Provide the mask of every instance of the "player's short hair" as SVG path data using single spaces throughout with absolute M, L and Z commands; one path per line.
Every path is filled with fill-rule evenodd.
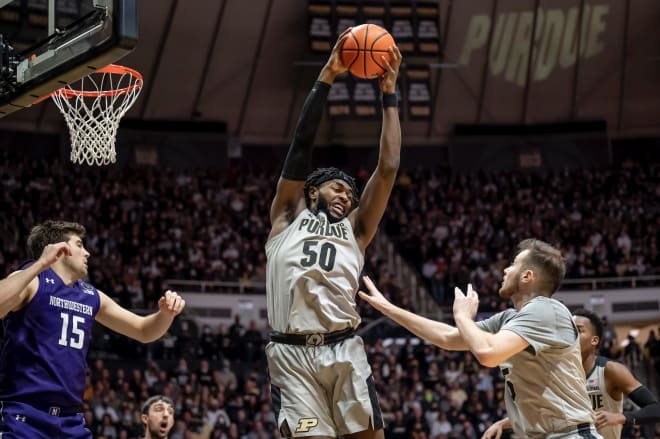
M 566 270 L 564 258 L 559 250 L 551 245 L 543 241 L 535 239 L 525 239 L 518 244 L 518 253 L 528 249 L 523 266 L 527 268 L 538 268 L 540 273 L 539 285 L 551 295 L 558 290 L 564 278 Z
M 70 239 L 70 235 L 74 234 L 82 238 L 84 237 L 86 231 L 84 226 L 73 222 L 48 220 L 32 228 L 27 240 L 27 251 L 29 259 L 36 259 L 40 257 L 44 249 L 47 245 L 61 242 L 65 242 Z
M 154 395 L 147 399 L 142 406 L 141 413 L 147 415 L 152 405 L 158 402 L 162 401 L 171 406 L 174 407 L 174 403 L 172 399 L 166 396 L 162 395 Z
M 603 337 L 604 329 L 601 319 L 596 313 L 585 309 L 581 308 L 580 309 L 576 309 L 573 313 L 574 316 L 579 316 L 587 318 L 590 322 L 594 330 L 596 337 L 597 335 L 601 341 Z
M 352 208 L 356 207 L 359 203 L 359 192 L 354 178 L 343 171 L 335 167 L 327 167 L 323 168 L 318 168 L 310 173 L 307 178 L 303 189 L 306 203 L 308 207 L 311 202 L 309 195 L 309 189 L 312 187 L 317 187 L 330 180 L 339 179 L 347 183 L 350 187 L 353 193 Z

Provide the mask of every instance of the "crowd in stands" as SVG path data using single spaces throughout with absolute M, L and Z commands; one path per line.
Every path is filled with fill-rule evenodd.
M 147 396 L 164 393 L 175 401 L 175 424 L 170 439 L 230 438 L 247 439 L 279 438 L 272 409 L 263 352 L 266 336 L 251 323 L 244 326 L 238 317 L 231 326 L 214 331 L 207 327 L 197 330 L 194 323 L 183 318 L 175 330 L 174 356 L 170 356 L 156 344 L 146 347 L 152 351 L 138 357 L 119 348 L 113 352 L 128 358 L 150 358 L 145 361 L 134 362 L 105 360 L 101 358 L 106 351 L 95 340 L 90 351 L 90 370 L 85 399 L 85 416 L 98 439 L 140 438 L 139 408 Z M 445 351 L 420 342 L 414 337 L 380 339 L 366 346 L 373 372 L 386 425 L 386 438 L 391 439 L 476 439 L 494 421 L 506 415 L 503 399 L 504 383 L 498 368 L 481 367 L 470 353 Z M 641 346 L 633 339 L 630 349 L 619 349 L 614 330 L 606 323 L 603 353 L 624 362 L 635 369 L 647 365 L 653 367 L 653 358 L 646 354 L 635 356 L 643 351 L 655 352 L 655 367 L 660 367 L 659 345 L 654 336 Z M 627 427 L 623 438 L 654 438 L 636 427 Z M 198 338 L 180 337 L 185 332 L 199 334 Z
M 87 248 L 91 253 L 91 282 L 129 308 L 152 308 L 167 279 L 212 280 L 264 282 L 265 278 L 264 244 L 269 228 L 268 214 L 278 171 L 258 171 L 237 165 L 223 171 L 215 169 L 181 172 L 155 169 L 92 169 L 45 162 L 12 159 L 0 168 L 3 191 L 0 201 L 0 270 L 6 275 L 24 260 L 23 244 L 31 226 L 51 216 L 79 222 L 88 228 Z M 451 287 L 471 282 L 485 300 L 494 297 L 513 246 L 522 239 L 535 235 L 560 246 L 567 258 L 567 278 L 660 274 L 659 236 L 659 166 L 628 163 L 606 169 L 557 172 L 543 175 L 511 172 L 463 174 L 426 170 L 401 170 L 383 221 L 383 228 L 401 253 L 422 274 L 434 298 L 442 304 L 451 299 Z M 367 270 L 388 285 L 388 273 L 382 272 L 382 257 L 367 250 Z M 359 187 L 363 186 L 369 173 L 363 169 L 357 172 Z
M 15 269 L 25 258 L 24 246 L 30 229 L 34 224 L 49 218 L 63 219 L 84 224 L 88 233 L 85 244 L 90 253 L 90 282 L 129 308 L 154 308 L 156 300 L 164 289 L 166 279 L 205 279 L 235 281 L 241 279 L 264 280 L 265 258 L 263 247 L 269 226 L 268 212 L 274 184 L 271 176 L 237 169 L 178 173 L 150 168 L 136 170 L 128 169 L 70 167 L 59 164 L 16 159 L 4 161 L 0 169 L 0 178 L 2 182 L 0 239 L 1 243 L 0 266 L 5 275 Z
M 472 283 L 482 298 L 495 297 L 500 285 L 503 270 L 509 263 L 506 255 L 515 254 L 514 247 L 521 240 L 528 237 L 537 237 L 558 245 L 567 259 L 567 278 L 585 278 L 660 275 L 660 206 L 657 202 L 660 197 L 660 166 L 624 163 L 607 169 L 593 170 L 586 169 L 548 173 L 544 175 L 515 172 L 483 173 L 461 175 L 429 170 L 402 171 L 384 217 L 384 228 L 404 257 L 420 270 L 437 302 L 445 303 L 453 297 L 453 286 Z

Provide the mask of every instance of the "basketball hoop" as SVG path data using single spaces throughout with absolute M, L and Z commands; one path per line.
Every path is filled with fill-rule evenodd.
M 51 97 L 65 118 L 71 136 L 71 161 L 78 164 L 105 165 L 116 162 L 115 140 L 119 122 L 135 101 L 141 89 L 143 82 L 142 75 L 137 71 L 127 67 L 111 64 L 81 79 L 75 89 L 68 85 L 53 92 Z

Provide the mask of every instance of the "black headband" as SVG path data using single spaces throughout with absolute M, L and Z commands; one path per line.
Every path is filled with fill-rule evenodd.
M 340 169 L 333 167 L 329 167 L 327 168 L 319 168 L 310 173 L 305 183 L 304 189 L 305 199 L 309 205 L 309 201 L 308 192 L 310 187 L 314 186 L 318 186 L 330 180 L 339 179 L 347 183 L 350 187 L 353 193 L 352 207 L 359 205 L 359 192 L 354 178 Z

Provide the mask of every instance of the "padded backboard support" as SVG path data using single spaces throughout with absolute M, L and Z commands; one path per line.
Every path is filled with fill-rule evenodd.
M 30 106 L 53 91 L 69 83 L 74 82 L 98 69 L 121 59 L 133 50 L 138 41 L 137 10 L 137 0 L 93 0 L 90 11 L 62 29 L 57 29 L 52 35 L 17 54 L 6 35 L 0 35 L 0 117 Z

